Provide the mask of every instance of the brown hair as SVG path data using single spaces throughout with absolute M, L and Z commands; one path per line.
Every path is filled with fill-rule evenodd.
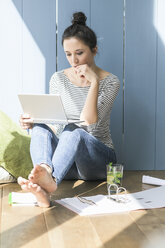
M 74 37 L 84 42 L 91 50 L 93 53 L 93 49 L 97 46 L 97 39 L 96 35 L 93 30 L 86 25 L 86 22 L 87 18 L 83 12 L 76 12 L 73 14 L 72 21 L 72 25 L 66 28 L 62 36 L 62 46 L 65 39 L 68 39 Z

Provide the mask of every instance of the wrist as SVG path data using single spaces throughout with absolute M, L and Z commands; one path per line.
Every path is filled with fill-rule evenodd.
M 96 78 L 97 79 L 93 79 L 91 82 L 91 86 L 98 86 L 99 82 L 100 81 Z

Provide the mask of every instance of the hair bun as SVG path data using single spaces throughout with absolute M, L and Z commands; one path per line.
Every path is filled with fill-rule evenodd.
M 75 24 L 83 25 L 86 25 L 86 22 L 87 18 L 83 12 L 77 12 L 73 14 L 72 22 L 73 26 Z

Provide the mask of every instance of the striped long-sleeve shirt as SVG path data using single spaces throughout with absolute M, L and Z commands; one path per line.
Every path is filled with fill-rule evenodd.
M 98 115 L 98 119 L 97 123 L 86 126 L 87 127 L 82 126 L 86 131 L 98 139 L 103 143 L 109 147 L 113 149 L 113 144 L 110 132 L 110 115 L 112 108 L 113 103 L 116 97 L 119 90 L 120 85 L 119 80 L 116 75 L 110 74 L 100 81 L 99 84 L 98 101 L 97 105 Z M 61 96 L 65 111 L 68 119 L 79 119 L 81 113 L 84 106 L 85 102 L 90 86 L 84 87 L 80 87 L 70 82 L 69 78 L 65 74 L 63 70 L 53 74 L 50 81 L 50 94 L 60 94 Z M 60 133 L 64 127 L 63 125 L 55 125 L 55 127 L 57 134 L 61 134 Z

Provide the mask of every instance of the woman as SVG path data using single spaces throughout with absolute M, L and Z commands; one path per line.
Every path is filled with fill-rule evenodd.
M 57 72 L 52 77 L 50 83 L 50 92 L 54 94 L 59 93 L 61 96 L 68 119 L 80 119 L 81 124 L 70 124 L 63 127 L 59 125 L 50 126 L 42 124 L 32 124 L 32 119 L 26 114 L 22 115 L 20 119 L 21 126 L 25 129 L 32 128 L 30 151 L 34 167 L 29 176 L 28 180 L 20 177 L 17 179 L 22 189 L 27 190 L 35 194 L 37 198 L 39 206 L 44 207 L 49 207 L 50 203 L 49 198 L 49 193 L 54 192 L 57 188 L 58 184 L 64 179 L 102 180 L 106 178 L 106 164 L 110 162 L 116 163 L 116 157 L 110 133 L 110 115 L 114 101 L 119 89 L 119 81 L 116 76 L 98 67 L 95 63 L 94 59 L 97 52 L 97 41 L 95 33 L 86 25 L 86 16 L 81 11 L 73 14 L 72 25 L 65 29 L 62 38 L 62 43 L 67 59 L 71 66 L 70 68 Z

